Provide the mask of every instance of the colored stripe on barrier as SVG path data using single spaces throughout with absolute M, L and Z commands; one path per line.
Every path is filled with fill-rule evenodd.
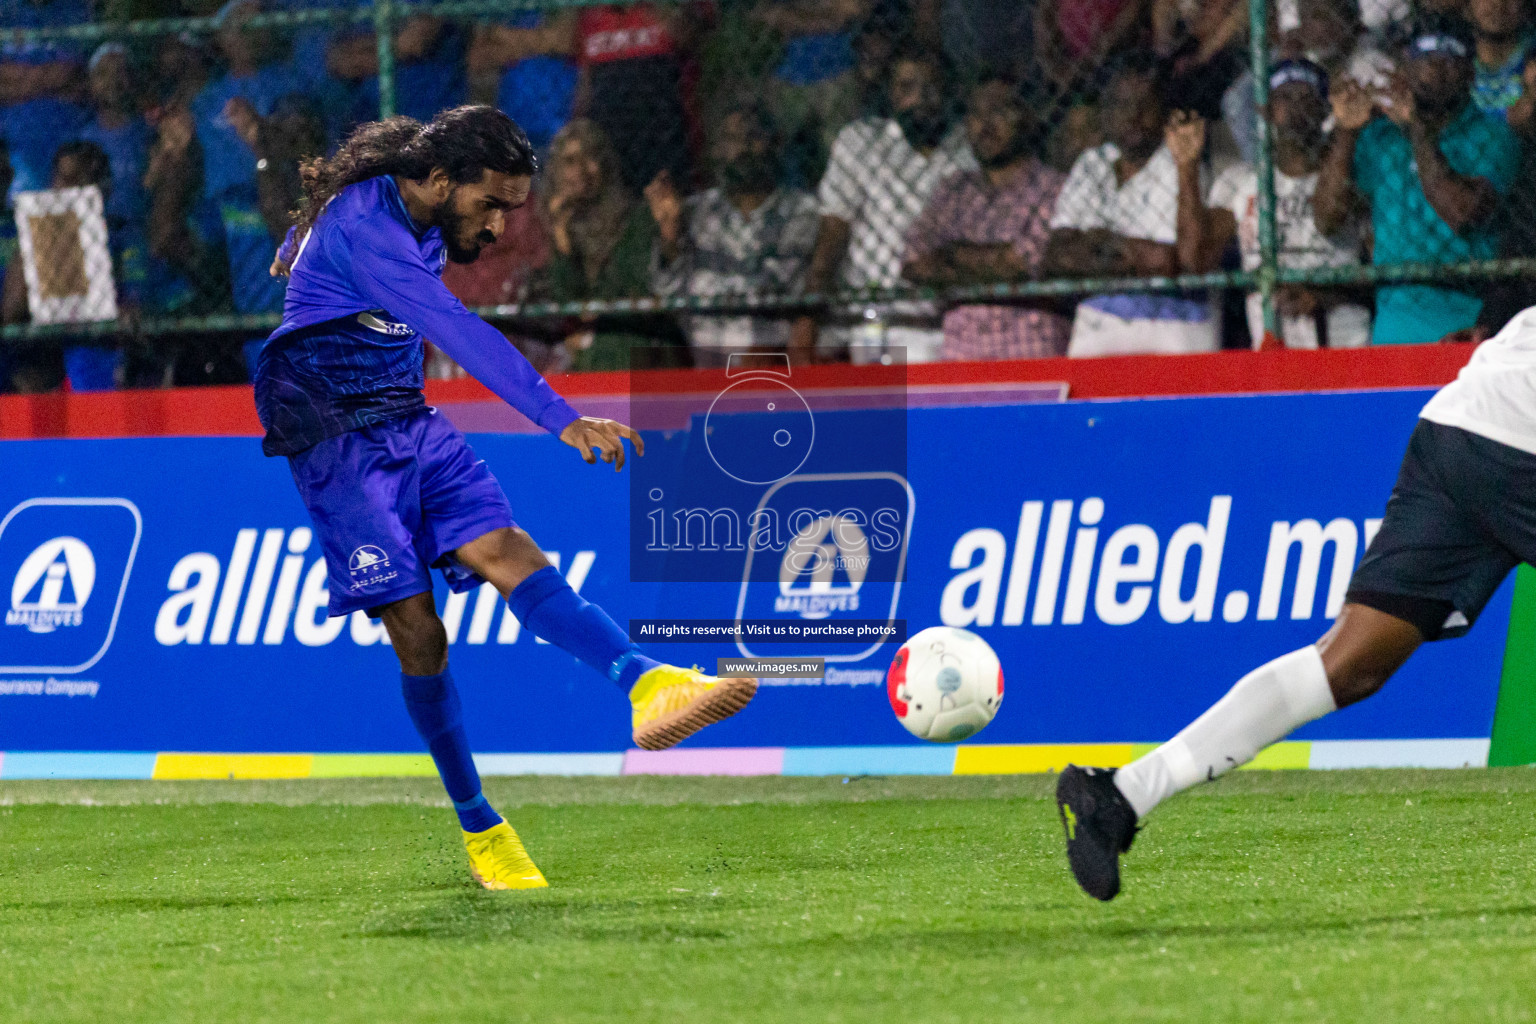
M 1069 764 L 1118 767 L 1128 763 L 1133 758 L 1133 744 L 1006 745 L 984 745 L 962 746 L 957 749 L 954 770 L 955 775 L 992 774 L 1018 774 L 1060 771 Z
M 1266 770 L 1305 769 L 1309 767 L 1312 745 L 1309 741 L 1282 741 L 1265 748 L 1247 765 L 1242 766 L 1244 770 Z
M 783 773 L 785 748 L 675 748 L 663 751 L 629 750 L 624 755 L 623 774 L 678 775 L 778 775 Z
M 152 753 L 36 752 L 35 752 L 11 752 L 0 763 L 0 779 L 151 779 L 156 756 Z
M 437 770 L 430 756 L 425 754 L 315 754 L 307 777 L 320 778 L 393 777 L 437 776 Z
M 1487 767 L 1490 759 L 1490 741 L 1486 739 L 1430 739 L 1426 740 L 1381 740 L 1313 741 L 1308 767 L 1316 769 L 1392 768 L 1420 767 L 1436 768 Z
M 310 777 L 315 755 L 307 754 L 164 753 L 160 753 L 156 759 L 153 775 L 155 779 L 206 780 L 215 779 L 290 779 Z
M 625 756 L 621 753 L 538 753 L 534 754 L 480 754 L 473 756 L 477 769 L 482 776 L 553 775 L 576 776 L 617 776 L 622 773 Z
M 593 776 L 638 775 L 783 775 L 787 776 L 1027 774 L 1058 771 L 1071 762 L 1118 768 L 1155 747 L 1149 744 L 977 745 L 961 745 L 777 748 L 685 748 L 656 752 L 632 749 L 627 752 L 476 754 L 477 769 L 485 776 L 538 775 Z M 195 780 L 390 777 L 435 777 L 432 760 L 425 754 L 187 753 L 0 751 L 0 779 L 174 779 Z M 1491 741 L 1476 738 L 1449 739 L 1286 741 L 1264 749 L 1244 770 L 1287 769 L 1418 768 L 1487 767 Z
M 787 776 L 887 775 L 948 775 L 954 772 L 957 747 L 945 745 L 929 746 L 890 746 L 787 748 L 784 753 L 783 774 Z

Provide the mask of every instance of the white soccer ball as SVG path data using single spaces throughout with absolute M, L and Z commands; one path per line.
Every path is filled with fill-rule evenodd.
M 887 674 L 887 694 L 897 718 L 908 731 L 922 739 L 943 743 L 958 742 L 976 734 L 993 719 L 1003 699 L 1003 676 L 998 658 L 988 643 L 978 635 L 962 628 L 938 626 L 925 629 L 908 639 L 896 653 Z

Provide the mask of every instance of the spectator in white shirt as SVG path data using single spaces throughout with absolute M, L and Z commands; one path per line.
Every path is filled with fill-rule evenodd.
M 956 171 L 976 169 L 960 125 L 952 125 L 947 111 L 943 65 L 937 55 L 905 42 L 897 47 L 891 63 L 888 90 L 893 117 L 864 119 L 846 126 L 835 139 L 827 171 L 818 190 L 821 218 L 807 283 L 809 291 L 891 287 L 899 285 L 907 232 L 938 184 Z M 820 332 L 811 317 L 795 322 L 790 349 L 795 360 L 807 361 L 817 352 L 829 359 L 855 346 L 849 355 L 857 361 L 871 356 L 872 346 L 903 350 L 909 362 L 936 360 L 944 336 L 932 303 L 905 301 L 838 310 L 844 323 L 862 313 L 876 334 L 835 324 Z
M 1105 144 L 1084 152 L 1075 162 L 1057 202 L 1044 260 L 1045 274 L 1060 277 L 1130 276 L 1173 276 L 1180 271 L 1177 251 L 1178 169 L 1163 140 L 1167 111 L 1158 64 L 1141 54 L 1131 54 L 1117 67 L 1104 96 Z M 1068 350 L 1068 356 L 1203 352 L 1219 348 L 1219 328 L 1213 304 L 1207 296 L 1143 292 L 1093 295 L 1078 303 Z
M 1323 235 L 1315 224 L 1313 203 L 1325 140 L 1323 124 L 1329 113 L 1326 72 L 1310 61 L 1292 60 L 1275 65 L 1270 74 L 1270 106 L 1274 135 L 1276 218 L 1280 266 L 1290 270 L 1359 265 L 1361 253 L 1357 222 L 1347 221 L 1333 237 Z M 1205 141 L 1206 124 L 1199 116 L 1175 114 L 1167 131 L 1167 144 L 1180 170 L 1178 242 L 1180 264 L 1190 272 L 1216 270 L 1226 246 L 1237 237 L 1245 270 L 1254 271 L 1261 265 L 1258 238 L 1258 176 L 1251 164 L 1233 164 L 1221 172 L 1211 188 L 1208 204 L 1200 197 L 1199 166 Z M 1370 343 L 1370 310 L 1339 291 L 1285 285 L 1277 294 L 1281 338 L 1286 348 L 1361 347 Z M 1264 335 L 1259 294 L 1247 298 L 1247 318 L 1254 347 L 1261 347 Z
M 1322 68 L 1335 88 L 1345 77 L 1372 91 L 1386 91 L 1397 63 L 1366 34 L 1360 23 L 1359 0 L 1292 0 L 1279 6 L 1281 32 L 1277 56 L 1289 59 L 1306 59 Z M 1255 164 L 1257 157 L 1257 119 L 1251 70 L 1244 70 L 1222 99 L 1223 119 L 1232 135 L 1242 160 Z M 1324 131 L 1332 130 L 1332 113 L 1324 121 Z
M 652 286 L 660 295 L 743 296 L 750 294 L 793 294 L 800 291 L 817 233 L 819 217 L 816 199 L 805 191 L 779 187 L 780 135 L 765 107 L 753 99 L 729 105 L 711 130 L 710 155 L 718 186 L 683 200 L 665 172 L 644 191 L 659 229 L 652 268 Z M 785 349 L 788 340 L 789 319 L 771 316 L 689 315 L 682 318 L 693 352 L 695 366 L 726 366 L 731 349 Z

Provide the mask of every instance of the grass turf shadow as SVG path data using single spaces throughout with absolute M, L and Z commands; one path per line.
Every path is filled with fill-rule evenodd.
M 416 906 L 375 916 L 348 938 L 405 938 L 463 942 L 507 941 L 542 942 L 557 940 L 592 942 L 667 943 L 681 941 L 719 941 L 734 937 L 729 931 L 686 923 L 693 914 L 728 909 L 729 902 L 720 898 L 677 894 L 638 899 L 603 899 L 532 892 L 493 893 L 477 891 L 463 891 Z

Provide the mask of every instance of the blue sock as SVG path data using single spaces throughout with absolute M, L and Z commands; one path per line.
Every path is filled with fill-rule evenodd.
M 485 799 L 462 721 L 461 703 L 450 673 L 445 669 L 441 674 L 430 676 L 401 675 L 403 693 L 407 710 L 418 732 L 426 743 L 464 830 L 476 833 L 491 828 L 503 820 Z
M 510 609 L 523 625 L 537 636 L 563 649 L 616 683 L 627 692 L 641 673 L 661 663 L 642 654 L 626 633 L 602 609 L 580 597 L 554 567 L 546 566 L 531 574 L 516 587 L 508 599 Z

